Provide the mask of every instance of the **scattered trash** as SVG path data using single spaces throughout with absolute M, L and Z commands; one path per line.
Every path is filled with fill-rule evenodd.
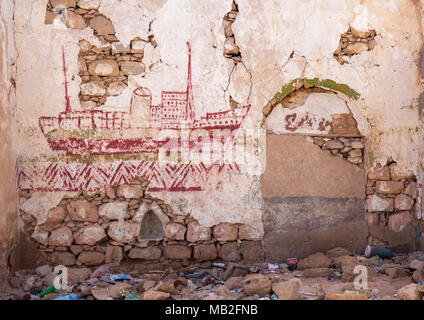
M 46 289 L 42 291 L 41 292 L 39 295 L 40 298 L 42 298 L 46 295 L 53 293 L 57 290 L 56 289 L 54 286 L 51 286 Z
M 97 278 L 101 275 L 104 274 L 111 274 L 112 272 L 111 267 L 106 265 L 103 265 L 99 267 L 91 274 L 90 279 Z
M 292 271 L 297 269 L 297 267 L 298 259 L 296 258 L 291 258 L 287 259 L 288 270 Z
M 214 273 L 208 272 L 204 272 L 202 273 L 198 273 L 184 274 L 181 276 L 189 279 L 192 278 L 200 278 L 204 277 L 208 275 L 215 279 L 216 280 L 220 282 L 223 282 L 223 280 L 222 280 L 213 274 Z M 195 280 L 194 283 L 196 283 Z
M 144 292 L 151 291 L 153 300 L 167 299 L 180 300 L 213 300 L 217 298 L 226 299 L 281 300 L 274 290 L 274 284 L 296 280 L 300 285 L 296 290 L 296 299 L 305 300 L 343 299 L 350 300 L 379 300 L 387 298 L 402 299 L 388 281 L 386 269 L 395 268 L 406 270 L 410 277 L 413 269 L 418 271 L 419 267 L 411 267 L 411 261 L 424 262 L 424 253 L 419 251 L 405 255 L 394 255 L 390 249 L 368 246 L 366 252 L 366 256 L 347 254 L 331 258 L 331 264 L 326 268 L 329 272 L 324 276 L 316 277 L 316 283 L 311 284 L 308 273 L 297 269 L 298 259 L 294 258 L 287 259 L 287 263 L 262 263 L 246 265 L 239 265 L 231 262 L 207 263 L 201 262 L 195 265 L 175 265 L 155 270 L 140 271 L 124 267 L 120 268 L 120 273 L 113 273 L 110 266 L 104 265 L 78 279 L 80 281 L 68 282 L 68 290 L 58 290 L 53 286 L 43 288 L 42 283 L 50 283 L 35 275 L 34 270 L 24 270 L 18 271 L 10 278 L 14 277 L 13 288 L 20 289 L 19 293 L 4 294 L 0 293 L 0 300 L 39 300 L 50 294 L 49 300 L 138 300 L 146 298 Z M 336 281 L 348 275 L 344 266 L 347 262 L 355 265 L 360 263 L 372 268 L 384 275 L 381 281 L 375 284 L 380 290 L 373 288 L 355 291 L 352 286 L 344 287 L 351 290 L 340 290 L 341 281 Z M 263 284 L 269 287 L 264 291 L 248 292 L 244 284 L 246 279 L 258 277 L 269 278 Z M 416 293 L 424 297 L 424 281 L 409 278 Z M 382 260 L 390 256 L 394 258 L 390 261 Z M 331 295 L 332 290 L 339 293 Z
M 248 268 L 248 271 L 251 273 L 255 273 L 259 272 L 260 269 L 256 266 L 251 266 L 253 267 Z
M 273 272 L 277 272 L 275 271 L 278 270 L 280 266 L 278 264 L 274 264 L 268 263 L 268 268 L 271 272 L 275 273 Z
M 112 281 L 123 280 L 130 280 L 133 278 L 129 275 L 125 274 L 112 274 L 111 273 L 110 278 Z
M 330 269 L 331 271 L 331 276 L 334 280 L 336 278 L 341 280 L 342 276 L 343 271 L 339 269 L 336 269 L 332 268 Z
M 68 295 L 60 296 L 59 296 L 53 300 L 79 300 L 77 299 L 81 298 L 81 294 L 66 294 Z
M 12 300 L 12 295 L 8 293 L 0 295 L 0 300 Z
M 362 256 L 355 256 L 355 259 L 360 262 L 365 262 L 366 261 L 366 257 Z
M 115 284 L 115 281 L 122 280 L 132 280 L 132 278 L 130 275 L 124 274 L 109 274 L 107 275 L 103 275 L 100 279 L 100 281 L 106 282 L 111 284 Z
M 29 290 L 29 291 L 31 295 L 39 295 L 42 291 L 40 288 L 34 287 Z
M 377 256 L 383 259 L 390 259 L 394 257 L 394 254 L 390 249 L 386 248 L 376 247 L 368 245 L 365 250 L 365 256 L 368 257 Z
M 212 266 L 215 267 L 223 269 L 226 269 L 226 267 L 224 263 L 213 263 Z
M 102 276 L 100 279 L 100 281 L 106 282 L 110 284 L 115 284 L 115 281 L 111 280 L 110 275 L 104 275 L 106 276 Z
M 233 265 L 229 270 L 228 269 L 225 275 L 222 280 L 225 281 L 227 281 L 232 275 L 235 270 L 236 269 L 245 270 L 243 271 L 253 272 L 250 267 L 244 266 Z
M 126 300 L 139 300 L 139 297 L 137 295 L 135 290 L 129 290 L 123 289 L 121 286 L 120 290 L 121 296 Z
M 424 293 L 424 281 L 422 283 L 421 281 L 418 285 L 417 283 L 417 288 L 419 292 Z
M 189 279 L 187 284 L 190 290 L 194 290 L 196 287 L 193 282 L 193 281 Z
M 308 292 L 303 291 L 305 290 L 299 289 L 299 293 L 304 295 L 313 296 L 318 296 L 314 293 Z

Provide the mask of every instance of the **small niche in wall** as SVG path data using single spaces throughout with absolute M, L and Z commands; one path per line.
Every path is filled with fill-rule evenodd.
M 141 221 L 140 234 L 140 240 L 162 240 L 164 231 L 164 225 L 161 219 L 155 214 L 154 210 L 149 210 L 144 216 L 142 222 Z

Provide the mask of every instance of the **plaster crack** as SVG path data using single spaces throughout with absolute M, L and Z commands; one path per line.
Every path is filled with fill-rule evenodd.
M 225 99 L 226 95 L 229 89 L 229 87 L 231 83 L 231 78 L 234 72 L 236 67 L 236 63 L 233 62 L 233 66 L 231 72 L 229 74 L 226 87 L 225 87 L 223 96 L 225 101 Z M 232 98 L 230 94 L 229 97 L 229 102 L 233 112 L 234 112 L 234 108 L 232 102 L 231 104 Z
M 251 96 L 253 85 L 252 75 L 244 63 L 242 59 L 242 55 L 239 48 L 236 43 L 235 37 L 231 27 L 235 21 L 237 17 L 239 11 L 237 3 L 234 0 L 232 4 L 232 9 L 225 15 L 223 19 L 223 23 L 224 33 L 226 38 L 224 44 L 223 53 L 226 58 L 233 60 L 233 67 L 229 75 L 227 85 L 224 91 L 224 100 L 229 88 L 231 81 L 232 76 L 236 69 L 237 64 L 241 63 L 249 75 L 249 92 L 247 97 L 247 101 L 249 101 Z M 234 100 L 230 93 L 229 96 L 229 102 L 233 113 L 239 104 L 239 102 Z
M 243 65 L 246 70 L 246 71 L 249 75 L 250 86 L 249 87 L 249 93 L 247 99 L 247 103 L 249 102 L 251 97 L 253 85 L 253 77 L 251 72 L 246 66 L 242 60 L 241 63 Z

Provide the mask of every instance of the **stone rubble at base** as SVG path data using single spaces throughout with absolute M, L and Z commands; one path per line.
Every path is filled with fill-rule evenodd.
M 51 286 L 56 276 L 50 265 L 43 265 L 34 270 L 19 270 L 9 277 L 9 289 L 0 293 L 0 300 L 20 300 L 24 299 L 51 300 L 68 293 L 81 294 L 79 299 L 90 300 L 215 300 L 400 300 L 423 300 L 424 254 L 421 250 L 405 255 L 398 255 L 391 259 L 384 260 L 376 256 L 368 258 L 354 255 L 344 248 L 335 248 L 325 253 L 318 252 L 298 261 L 297 270 L 288 268 L 286 263 L 277 264 L 259 263 L 246 265 L 230 262 L 205 262 L 192 264 L 179 260 L 167 265 L 155 262 L 105 267 L 68 267 L 68 289 L 59 289 L 41 298 L 38 295 L 40 291 Z M 368 280 L 367 288 L 355 288 L 354 279 L 357 275 L 354 269 L 359 265 L 366 267 Z M 118 278 L 124 280 L 112 280 Z

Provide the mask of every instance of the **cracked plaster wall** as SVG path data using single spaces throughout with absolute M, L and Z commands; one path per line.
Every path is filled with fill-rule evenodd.
M 98 11 L 113 21 L 118 39 L 127 45 L 135 36 L 147 40 L 152 34 L 158 46 L 146 44 L 143 61 L 146 70 L 143 74 L 129 76 L 129 85 L 120 96 L 108 98 L 102 110 L 128 110 L 132 90 L 140 86 L 147 87 L 153 92 L 153 104 L 159 103 L 161 90 L 185 90 L 186 72 L 186 41 L 191 42 L 193 53 L 192 62 L 195 111 L 199 114 L 226 110 L 230 103 L 230 96 L 240 105 L 252 104 L 244 126 L 258 129 L 259 137 L 251 133 L 246 140 L 263 145 L 266 131 L 259 129 L 262 118 L 262 109 L 282 86 L 295 78 L 328 79 L 347 84 L 361 95 L 358 101 L 349 101 L 349 107 L 358 123 L 359 130 L 367 139 L 367 166 L 372 167 L 392 157 L 402 169 L 418 175 L 420 126 L 418 116 L 418 100 L 421 93 L 419 60 L 422 45 L 421 6 L 414 0 L 351 0 L 259 1 L 237 0 L 239 13 L 232 27 L 236 43 L 242 54 L 242 61 L 238 64 L 222 55 L 225 38 L 222 23 L 224 15 L 231 10 L 232 1 L 192 1 L 102 0 Z M 44 25 L 47 0 L 17 0 L 15 12 L 16 45 L 18 52 L 17 95 L 19 136 L 18 140 L 19 161 L 26 162 L 42 157 L 56 157 L 57 153 L 50 149 L 38 126 L 39 116 L 54 116 L 64 109 L 62 58 L 61 46 L 65 47 L 71 105 L 76 110 L 80 110 L 79 93 L 81 80 L 78 74 L 79 41 L 85 39 L 96 45 L 98 41 L 91 28 L 70 31 L 58 19 L 51 25 Z M 260 187 L 258 177 L 262 171 L 249 170 L 249 165 L 256 167 L 264 164 L 265 150 L 259 147 L 258 152 L 247 165 L 242 166 L 240 175 L 211 177 L 203 192 L 172 193 L 163 192 L 159 196 L 182 214 L 190 213 L 204 225 L 211 226 L 221 222 L 242 223 L 252 227 L 251 238 L 260 238 L 262 234 Z M 347 58 L 349 62 L 341 66 L 332 55 L 339 45 L 340 35 L 348 30 L 349 24 L 359 30 L 375 29 L 377 45 L 373 50 Z
M 13 28 L 13 13 L 14 1 L 8 0 L 0 1 L 0 142 L 0 205 L 1 209 L 0 220 L 0 286 L 1 286 L 9 269 L 9 258 L 17 240 L 17 217 L 16 213 L 17 207 L 17 194 L 15 186 L 16 137 L 15 112 L 15 90 L 14 86 L 15 70 L 15 52 Z

